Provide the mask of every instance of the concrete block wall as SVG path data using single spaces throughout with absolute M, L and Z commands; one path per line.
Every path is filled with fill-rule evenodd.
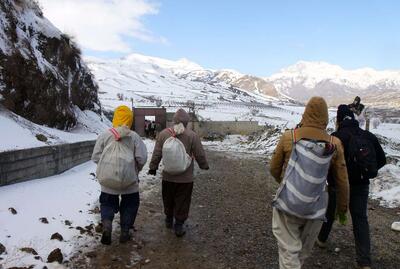
M 229 135 L 249 135 L 259 131 L 265 127 L 258 125 L 258 121 L 206 121 L 204 122 L 190 122 L 187 128 L 194 130 L 200 137 L 204 137 L 208 136 L 212 134 Z M 174 123 L 168 122 L 166 127 L 172 127 Z
M 95 141 L 85 141 L 76 143 L 42 147 L 12 151 L 0 152 L 0 186 L 2 186 L 29 180 L 39 178 L 47 177 L 61 173 L 75 166 L 90 160 L 95 143 Z
M 262 130 L 263 126 L 258 125 L 258 121 L 209 121 L 205 122 L 195 122 L 193 125 L 194 130 L 202 137 L 208 136 L 210 134 L 233 135 L 233 134 L 240 135 L 249 135 L 255 132 Z

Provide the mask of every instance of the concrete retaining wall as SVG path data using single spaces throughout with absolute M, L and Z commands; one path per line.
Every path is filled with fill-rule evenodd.
M 35 148 L 4 152 L 0 152 L 0 186 L 2 186 L 29 180 L 31 179 L 47 177 L 61 173 L 75 166 L 90 160 L 95 141 L 87 141 L 69 144 L 65 144 Z
M 208 121 L 206 122 L 198 122 L 194 123 L 194 130 L 198 133 L 200 137 L 204 137 L 213 134 L 230 135 L 234 134 L 241 135 L 249 135 L 255 132 L 262 130 L 264 126 L 259 126 L 257 121 Z
M 206 121 L 204 122 L 189 122 L 188 128 L 193 130 L 201 137 L 206 137 L 210 135 L 216 134 L 221 135 L 230 135 L 234 134 L 241 135 L 249 135 L 253 133 L 261 130 L 265 127 L 259 126 L 257 121 Z M 172 122 L 168 122 L 166 126 L 170 127 L 174 124 Z

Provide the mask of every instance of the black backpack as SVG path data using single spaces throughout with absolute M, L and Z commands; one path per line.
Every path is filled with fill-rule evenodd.
M 355 134 L 351 134 L 348 146 L 348 153 L 347 164 L 353 164 L 349 167 L 357 167 L 360 171 L 362 179 L 368 179 L 375 178 L 378 172 L 376 155 L 375 148 L 372 142 L 368 138 L 363 130 L 359 131 Z

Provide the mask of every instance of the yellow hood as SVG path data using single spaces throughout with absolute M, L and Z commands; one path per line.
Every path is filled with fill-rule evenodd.
M 120 106 L 116 108 L 114 112 L 113 122 L 113 127 L 116 128 L 122 126 L 126 126 L 130 129 L 131 129 L 133 122 L 133 117 L 134 117 L 133 113 L 130 108 L 129 108 L 126 106 Z

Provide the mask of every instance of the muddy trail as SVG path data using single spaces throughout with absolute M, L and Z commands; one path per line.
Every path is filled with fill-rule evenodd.
M 116 230 L 111 248 L 100 245 L 94 250 L 84 250 L 81 255 L 71 261 L 70 268 L 150 268 L 159 269 L 242 268 L 278 268 L 278 252 L 276 242 L 271 230 L 272 209 L 270 203 L 275 192 L 277 185 L 268 174 L 265 156 L 243 155 L 219 152 L 207 152 L 211 167 L 210 171 L 196 171 L 196 177 L 190 216 L 186 224 L 187 234 L 182 238 L 177 238 L 172 231 L 165 228 L 162 210 L 161 192 L 159 187 L 142 201 L 137 220 L 133 241 L 122 246 L 118 242 L 118 227 Z M 372 201 L 369 206 L 373 259 L 373 268 L 400 268 L 400 234 L 390 231 L 390 224 L 399 218 L 399 209 L 384 209 Z M 311 258 L 306 261 L 304 268 L 326 268 L 345 269 L 354 268 L 355 254 L 351 222 L 346 227 L 335 224 L 327 250 L 315 247 Z

